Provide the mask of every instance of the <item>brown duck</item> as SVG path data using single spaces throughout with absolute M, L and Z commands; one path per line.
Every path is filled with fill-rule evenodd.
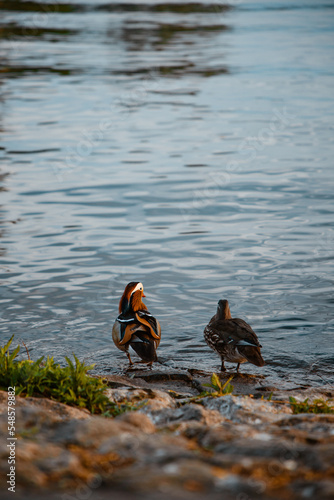
M 244 320 L 237 318 L 232 318 L 228 301 L 226 300 L 220 300 L 218 303 L 217 313 L 211 319 L 209 323 L 204 330 L 204 336 L 205 340 L 209 346 L 218 353 L 222 360 L 221 371 L 226 371 L 223 361 L 237 363 L 237 372 L 239 372 L 240 363 L 249 362 L 257 366 L 263 366 L 265 362 L 262 357 L 260 350 L 261 346 L 255 333 L 250 326 Z
M 151 367 L 153 362 L 157 360 L 156 350 L 159 345 L 161 337 L 161 328 L 159 323 L 148 311 L 146 305 L 142 302 L 142 298 L 145 297 L 142 282 L 131 282 L 126 286 L 119 303 L 119 314 L 113 326 L 112 333 L 113 341 L 117 348 L 125 352 L 128 358 L 130 366 L 133 365 L 130 355 L 129 349 L 132 348 L 135 353 L 141 358 L 143 362 L 147 362 Z

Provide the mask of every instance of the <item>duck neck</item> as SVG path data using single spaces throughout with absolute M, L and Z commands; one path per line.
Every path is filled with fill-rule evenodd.
M 229 306 L 227 305 L 225 309 L 225 315 L 224 313 L 225 318 L 223 319 L 232 319 L 232 318 Z
M 231 313 L 230 310 L 229 305 L 227 302 L 218 307 L 216 317 L 219 320 L 223 320 L 232 319 Z
M 142 298 L 140 293 L 133 293 L 130 299 L 130 306 L 131 310 L 135 312 L 138 311 L 143 310 L 147 310 L 147 308 L 143 302 L 142 303 Z

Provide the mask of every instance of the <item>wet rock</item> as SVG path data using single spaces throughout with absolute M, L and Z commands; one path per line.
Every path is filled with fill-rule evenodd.
M 169 370 L 164 372 L 160 370 L 161 371 L 152 371 L 145 373 L 140 374 L 136 374 L 136 378 L 140 378 L 143 380 L 151 382 L 174 381 L 182 381 L 191 384 L 193 379 L 191 375 L 186 371 L 173 371 L 175 372 Z
M 133 377 L 136 382 L 140 380 L 155 386 L 155 388 L 166 391 L 171 390 L 177 391 L 181 393 L 193 395 L 197 394 L 203 391 L 203 387 L 199 381 L 193 377 L 189 370 L 180 368 L 179 370 L 172 369 L 167 366 L 161 366 L 157 371 L 147 370 L 144 372 L 137 370 L 133 375 Z

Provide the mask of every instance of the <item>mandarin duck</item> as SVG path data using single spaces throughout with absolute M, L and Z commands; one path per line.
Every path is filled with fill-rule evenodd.
M 143 361 L 148 363 L 151 367 L 153 362 L 157 360 L 156 350 L 159 345 L 161 337 L 161 328 L 159 323 L 148 311 L 141 298 L 145 297 L 142 282 L 131 282 L 126 286 L 119 303 L 119 314 L 113 326 L 112 333 L 113 340 L 117 348 L 125 352 L 128 358 L 130 367 L 133 363 L 130 356 L 129 348 L 131 347 Z
M 255 333 L 250 326 L 244 320 L 237 318 L 232 318 L 228 301 L 226 300 L 219 300 L 218 305 L 217 312 L 212 318 L 204 330 L 204 339 L 209 346 L 218 353 L 221 358 L 222 363 L 221 368 L 221 372 L 226 371 L 223 361 L 237 363 L 237 374 L 239 371 L 240 363 L 249 362 L 257 366 L 263 366 L 265 362 L 262 357 L 260 350 L 261 346 Z

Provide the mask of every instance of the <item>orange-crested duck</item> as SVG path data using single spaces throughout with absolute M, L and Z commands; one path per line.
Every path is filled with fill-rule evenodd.
M 265 362 L 262 357 L 260 350 L 261 346 L 255 333 L 250 326 L 244 320 L 237 318 L 232 318 L 228 301 L 226 300 L 219 300 L 216 314 L 212 318 L 204 330 L 204 337 L 207 344 L 218 353 L 221 358 L 222 363 L 221 368 L 221 372 L 226 371 L 223 361 L 237 363 L 237 372 L 239 372 L 240 363 L 249 362 L 257 366 L 264 366 Z
M 130 346 L 135 351 L 140 358 L 151 366 L 153 362 L 157 360 L 156 350 L 159 345 L 161 337 L 161 328 L 159 323 L 148 311 L 146 305 L 142 302 L 142 298 L 145 297 L 142 282 L 131 282 L 126 286 L 119 303 L 119 314 L 113 326 L 112 333 L 113 340 L 117 348 L 125 352 L 128 358 L 130 367 L 133 363 L 129 351 Z

